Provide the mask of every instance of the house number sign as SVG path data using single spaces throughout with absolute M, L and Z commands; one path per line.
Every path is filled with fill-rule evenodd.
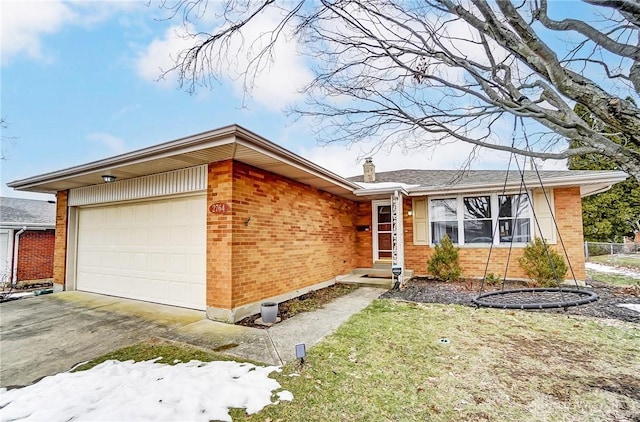
M 218 214 L 224 214 L 230 211 L 230 207 L 228 203 L 220 202 L 212 204 L 209 206 L 209 210 L 211 213 Z

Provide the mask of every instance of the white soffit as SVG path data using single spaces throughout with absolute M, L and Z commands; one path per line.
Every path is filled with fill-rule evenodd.
M 117 202 L 174 195 L 196 192 L 205 192 L 207 187 L 207 165 L 199 166 L 114 182 L 106 184 L 94 185 L 69 190 L 68 206 L 76 206 Z
M 232 159 L 263 169 L 314 187 L 345 197 L 354 198 L 352 192 L 357 185 L 278 146 L 241 127 L 233 125 L 209 132 L 188 137 L 98 161 L 26 179 L 10 182 L 8 186 L 18 190 L 53 193 L 57 191 L 92 186 L 102 186 L 103 182 L 101 176 L 105 174 L 115 176 L 119 182 L 131 179 Z

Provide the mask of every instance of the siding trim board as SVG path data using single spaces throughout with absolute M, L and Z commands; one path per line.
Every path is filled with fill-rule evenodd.
M 205 191 L 207 187 L 207 165 L 202 165 L 173 171 L 108 183 L 73 189 L 69 191 L 68 206 L 77 206 L 118 202 L 157 197 L 164 197 L 177 194 Z

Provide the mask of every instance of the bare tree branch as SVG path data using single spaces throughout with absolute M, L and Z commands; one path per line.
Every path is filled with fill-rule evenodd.
M 260 28 L 261 44 L 250 44 L 257 48 L 243 74 L 246 91 L 251 92 L 255 78 L 275 59 L 274 51 L 278 43 L 294 39 L 316 75 L 306 88 L 307 102 L 292 109 L 298 116 L 318 119 L 318 136 L 322 141 L 351 143 L 374 139 L 378 149 L 397 145 L 404 149 L 431 147 L 456 140 L 483 147 L 545 159 L 562 159 L 576 155 L 598 153 L 610 158 L 640 181 L 640 111 L 636 105 L 640 88 L 640 3 L 630 0 L 585 0 L 575 5 L 595 17 L 591 20 L 556 16 L 555 3 L 544 0 L 426 0 L 418 3 L 399 0 L 300 0 L 293 3 L 280 3 L 275 0 L 225 0 L 218 13 L 223 22 L 214 33 L 191 31 L 195 45 L 180 54 L 173 69 L 180 78 L 181 86 L 191 92 L 222 75 L 220 62 L 238 53 L 229 49 L 262 14 L 277 12 L 282 19 L 271 28 Z M 189 27 L 208 10 L 206 0 L 182 0 L 170 10 L 182 9 L 184 24 Z M 522 130 L 535 134 L 536 142 L 525 142 L 523 133 L 515 143 L 505 137 L 505 128 L 515 117 L 526 119 Z M 575 103 L 582 104 L 608 131 L 589 126 L 574 110 Z M 571 148 L 567 140 L 576 140 L 581 147 Z

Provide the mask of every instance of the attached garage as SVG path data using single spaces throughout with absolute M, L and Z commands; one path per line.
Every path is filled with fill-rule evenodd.
M 78 210 L 77 289 L 85 291 L 203 310 L 205 309 L 206 273 L 206 195 L 84 208 Z
M 75 289 L 90 292 L 201 310 L 206 310 L 206 227 L 207 209 L 206 186 L 206 165 L 112 183 L 69 190 L 69 213 L 70 223 L 67 276 Z

